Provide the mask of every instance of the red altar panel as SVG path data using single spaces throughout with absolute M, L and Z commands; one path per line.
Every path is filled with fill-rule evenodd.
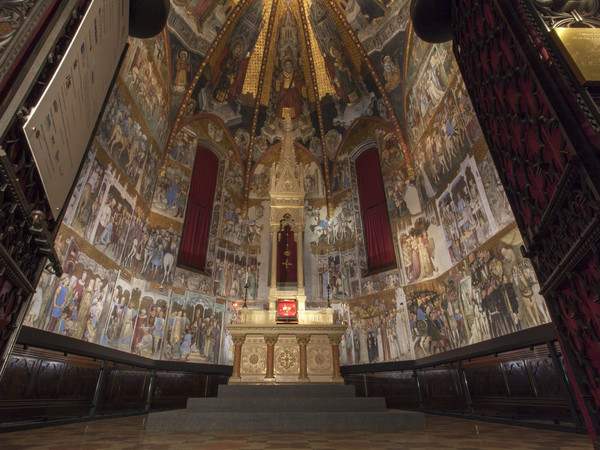
M 279 233 L 277 247 L 277 282 L 293 282 L 297 281 L 297 245 L 294 237 L 294 233 L 289 225 L 288 225 Z M 287 243 L 287 247 L 290 253 L 287 257 L 284 253 L 286 250 L 286 241 Z

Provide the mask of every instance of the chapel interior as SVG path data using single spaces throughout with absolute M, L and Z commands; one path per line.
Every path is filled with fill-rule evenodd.
M 368 448 L 536 446 L 600 449 L 600 1 L 589 0 L 120 0 L 120 9 L 128 11 L 126 41 L 113 56 L 116 68 L 92 128 L 72 176 L 47 177 L 35 142 L 41 133 L 29 124 L 90 10 L 108 8 L 106 0 L 0 0 L 0 434 L 10 448 L 22 445 L 58 447 L 108 445 L 220 446 L 224 448 Z M 55 144 L 58 116 L 48 116 L 41 126 L 44 139 Z M 117 35 L 116 21 L 94 22 L 95 32 Z M 351 408 L 378 403 L 383 419 Z M 292 392 L 295 406 L 285 409 L 277 403 Z M 57 186 L 66 193 L 56 208 L 53 194 Z M 297 430 L 282 443 L 276 430 Z M 92 85 L 99 86 L 100 71 L 91 72 Z M 46 161 L 59 161 L 59 151 Z

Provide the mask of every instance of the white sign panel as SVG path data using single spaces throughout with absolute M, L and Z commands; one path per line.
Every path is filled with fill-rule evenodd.
M 51 81 L 23 128 L 40 174 L 53 215 L 57 217 L 66 201 L 84 155 L 127 40 L 129 15 L 129 0 L 92 0 L 79 28 Z

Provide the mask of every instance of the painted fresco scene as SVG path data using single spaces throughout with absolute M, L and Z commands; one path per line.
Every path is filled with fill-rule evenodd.
M 349 301 L 348 306 L 350 310 L 350 322 L 352 326 L 351 341 L 344 340 L 341 350 L 349 364 L 367 364 L 379 362 L 412 359 L 411 347 L 408 342 L 408 329 L 406 319 L 406 307 L 403 301 L 402 295 L 397 295 L 395 290 L 391 290 L 368 295 L 361 298 L 356 298 Z
M 185 296 L 174 294 L 172 300 L 172 306 L 167 321 L 167 332 L 164 353 L 164 359 L 171 360 L 205 362 L 215 364 L 219 363 L 220 353 L 220 346 L 223 338 L 224 304 L 216 298 L 198 294 L 187 293 Z
M 457 266 L 433 282 L 411 286 L 406 293 L 412 340 L 412 347 L 416 357 L 422 357 L 461 347 L 504 335 L 549 322 L 550 318 L 544 301 L 539 292 L 539 285 L 530 261 L 520 256 L 521 236 L 516 228 L 472 253 Z
M 174 1 L 165 31 L 148 41 L 132 39 L 72 191 L 55 244 L 64 273 L 58 277 L 44 270 L 25 318 L 25 325 L 142 357 L 194 363 L 232 365 L 234 344 L 226 325 L 239 322 L 244 299 L 249 309 L 268 310 L 272 274 L 286 261 L 272 257 L 281 230 L 271 220 L 275 182 L 283 167 L 292 167 L 287 190 L 303 189 L 302 216 L 295 219 L 304 245 L 295 247 L 302 260 L 307 310 L 325 310 L 329 302 L 336 323 L 348 325 L 339 347 L 342 365 L 372 364 L 421 358 L 506 335 L 551 321 L 530 261 L 522 256 L 520 235 L 449 44 L 428 44 L 413 35 L 406 0 L 375 2 L 351 0 L 338 12 L 338 3 L 313 0 L 274 3 L 264 0 L 241 2 Z M 370 150 L 375 162 L 367 184 L 381 171 L 381 192 L 371 195 L 360 181 L 358 158 Z M 367 230 L 377 209 L 377 237 L 390 235 L 386 249 L 392 261 L 372 269 L 374 238 Z M 197 260 L 185 260 L 190 251 Z
M 183 222 L 185 210 L 187 205 L 187 200 L 190 181 L 189 174 L 187 170 L 175 164 L 167 164 L 160 169 L 158 179 L 154 193 L 153 202 L 153 210 L 159 213 L 173 218 Z
M 439 215 L 444 230 L 446 242 L 452 262 L 456 263 L 468 253 L 480 246 L 498 228 L 492 214 L 476 167 L 474 161 L 465 160 L 461 172 L 437 201 Z

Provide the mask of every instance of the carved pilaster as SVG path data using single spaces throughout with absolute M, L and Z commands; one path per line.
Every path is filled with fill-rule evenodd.
M 277 283 L 276 285 L 277 275 L 277 227 L 273 226 L 271 228 L 271 243 L 272 247 L 271 256 L 271 281 L 270 285 L 272 291 L 276 291 Z
M 230 381 L 238 381 L 242 378 L 240 376 L 241 356 L 242 346 L 245 341 L 246 337 L 245 335 L 235 335 L 231 337 L 234 344 L 234 362 L 232 374 Z
M 307 346 L 310 341 L 310 335 L 297 335 L 296 339 L 299 345 L 300 359 L 300 369 L 299 380 L 309 381 L 307 374 Z
M 304 279 L 303 256 L 303 230 L 297 230 L 295 236 L 296 236 L 297 244 L 297 286 L 300 294 L 300 291 L 304 292 Z
M 332 349 L 332 358 L 333 372 L 332 381 L 343 381 L 340 370 L 339 357 L 340 357 L 339 352 L 339 345 L 341 341 L 341 335 L 328 335 L 329 341 L 331 345 Z
M 264 339 L 267 346 L 267 365 L 265 379 L 269 380 L 274 379 L 274 349 L 276 342 L 277 344 L 278 336 L 276 335 L 265 335 Z

